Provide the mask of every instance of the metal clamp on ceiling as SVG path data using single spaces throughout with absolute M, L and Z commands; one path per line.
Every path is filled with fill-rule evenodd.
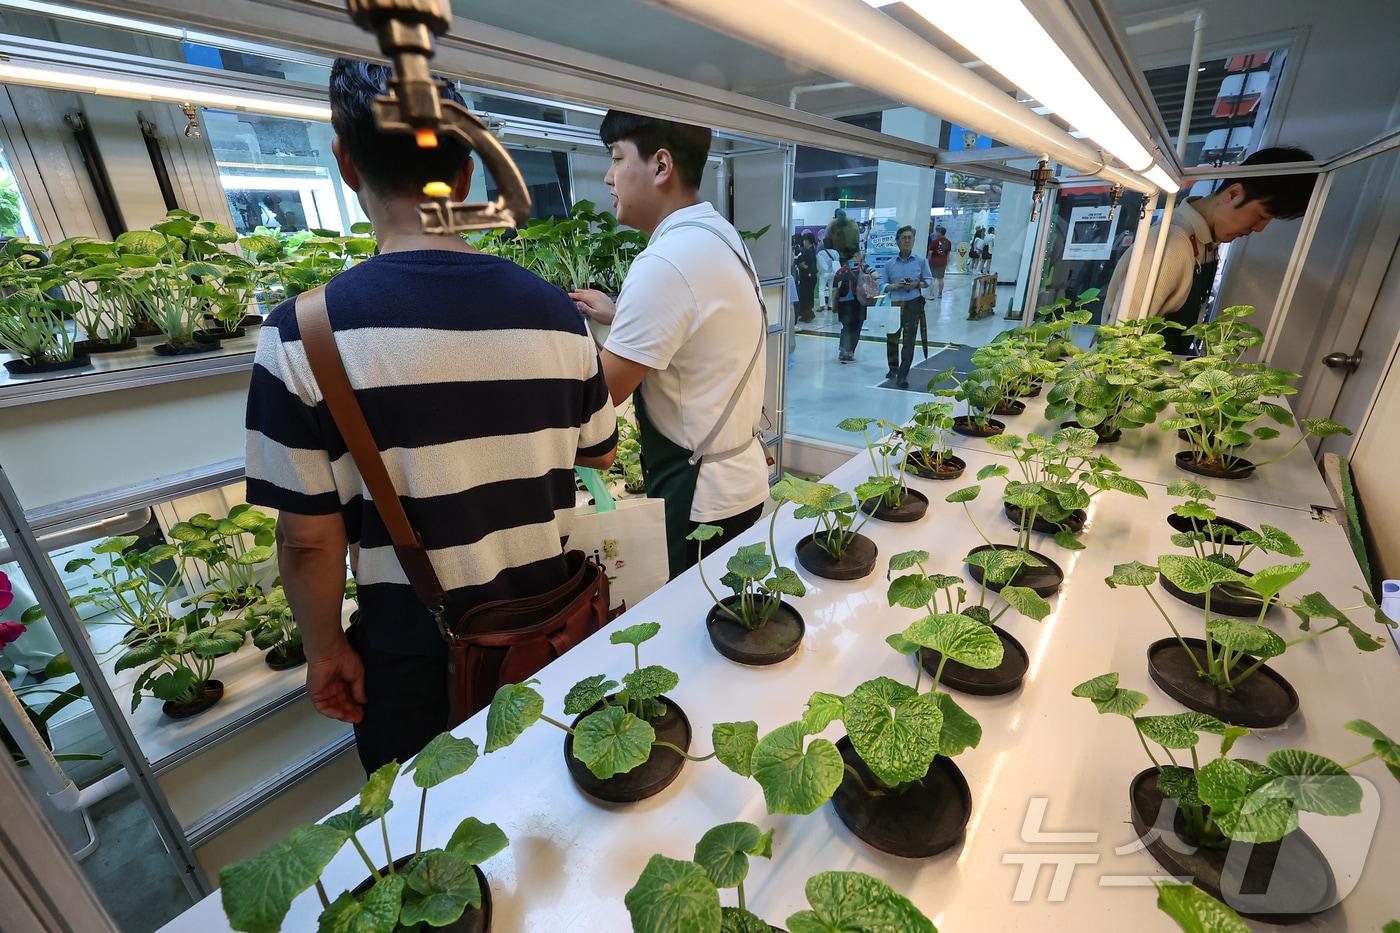
M 390 59 L 394 72 L 389 94 L 374 101 L 375 120 L 381 131 L 412 134 L 420 148 L 437 148 L 442 135 L 458 139 L 476 152 L 495 181 L 499 194 L 494 201 L 478 203 L 452 202 L 450 185 L 445 179 L 429 183 L 423 191 L 431 200 L 419 205 L 420 222 L 425 233 L 440 234 L 518 226 L 529 218 L 531 201 L 523 176 L 498 139 L 480 119 L 456 102 L 440 98 L 438 83 L 429 72 L 428 61 L 433 56 L 433 35 L 443 35 L 451 25 L 451 13 L 444 0 L 347 0 L 348 13 L 356 24 L 376 35 L 382 52 Z

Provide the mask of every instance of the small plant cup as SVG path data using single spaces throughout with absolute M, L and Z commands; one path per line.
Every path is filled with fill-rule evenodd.
M 779 727 L 760 738 L 755 721 L 719 723 L 712 728 L 717 757 L 730 769 L 760 783 L 770 813 L 807 814 L 831 800 L 839 817 L 855 835 L 879 850 L 909 858 L 926 858 L 960 843 L 972 810 L 971 791 L 952 758 L 981 741 L 981 725 L 947 693 L 938 690 L 943 665 L 934 673 L 929 690 L 920 692 L 924 668 L 917 664 L 914 687 L 883 676 L 862 683 L 847 697 L 818 691 L 811 696 L 802 719 Z M 922 647 L 937 651 L 948 661 L 991 670 L 1001 662 L 1003 646 L 989 626 L 966 615 L 935 612 L 886 640 L 899 653 L 913 657 Z M 835 743 L 817 736 L 839 719 L 848 733 Z
M 198 603 L 210 605 L 215 613 L 239 611 L 260 601 L 264 594 L 258 582 L 262 569 L 274 556 L 276 520 L 262 511 L 244 503 L 232 507 L 225 518 L 216 519 L 207 513 L 200 513 L 171 527 L 170 537 L 181 544 L 189 555 L 204 564 L 211 586 L 197 598 Z
M 934 648 L 920 648 L 918 655 L 924 671 L 932 675 L 942 668 L 939 684 L 960 692 L 985 696 L 1009 693 L 1019 688 L 1029 667 L 1029 653 L 1016 638 L 996 624 L 1012 608 L 1039 623 L 1051 610 L 1050 604 L 1027 587 L 1003 586 L 998 594 L 1004 604 L 994 612 L 988 605 L 988 587 L 979 583 L 977 605 L 968 605 L 967 589 L 962 578 L 943 574 L 929 574 L 924 567 L 931 557 L 927 551 L 915 550 L 891 556 L 887 578 L 900 571 L 914 570 L 891 580 L 887 596 L 890 605 L 922 610 L 931 614 L 942 612 L 967 616 L 989 626 L 1003 647 L 1001 661 L 993 668 L 972 667 L 955 660 L 947 660 Z
M 906 443 L 905 470 L 927 479 L 950 480 L 960 478 L 966 468 L 966 463 L 952 452 L 949 444 L 953 430 L 953 405 L 948 402 L 924 402 L 915 406 L 912 424 L 902 429 Z
M 922 518 L 928 507 L 928 499 L 921 492 L 908 488 L 906 474 L 909 443 L 900 426 L 882 419 L 861 417 L 844 419 L 836 426 L 841 430 L 861 434 L 873 469 L 868 488 L 877 488 L 882 490 L 878 496 L 861 497 L 861 510 L 880 520 L 898 522 L 911 522 Z M 870 431 L 873 426 L 882 437 L 872 437 Z
M 860 511 L 857 504 L 884 495 L 893 487 L 888 478 L 869 481 L 857 487 L 854 496 L 830 484 L 809 481 L 787 474 L 772 488 L 771 495 L 780 504 L 791 501 L 796 506 L 794 517 L 798 519 L 817 519 L 817 528 L 798 542 L 796 549 L 799 564 L 815 575 L 834 580 L 854 580 L 867 576 L 874 571 L 878 551 L 874 541 L 859 533 L 871 516 Z
M 1226 723 L 1253 728 L 1281 726 L 1299 708 L 1298 694 L 1282 675 L 1264 663 L 1292 648 L 1338 630 L 1347 630 L 1357 650 L 1376 651 L 1385 645 L 1350 619 L 1346 613 L 1367 607 L 1379 625 L 1395 628 L 1368 593 L 1362 592 L 1363 605 L 1338 610 L 1321 592 L 1310 593 L 1291 603 L 1281 601 L 1280 592 L 1303 575 L 1311 566 L 1305 562 L 1264 567 L 1247 577 L 1227 567 L 1193 555 L 1162 555 L 1156 567 L 1136 562 L 1118 565 L 1105 581 L 1110 587 L 1131 586 L 1141 587 L 1172 631 L 1172 636 L 1153 643 L 1147 651 L 1150 678 L 1169 696 L 1191 709 L 1217 717 Z M 1205 639 L 1184 637 L 1151 591 L 1159 573 L 1181 590 L 1202 595 Z M 1247 586 L 1259 598 L 1258 616 L 1252 621 L 1218 617 L 1212 613 L 1210 593 L 1227 581 Z M 1264 623 L 1265 615 L 1276 601 L 1297 615 L 1305 635 L 1287 641 Z M 1329 620 L 1334 624 L 1313 630 L 1314 620 Z
M 490 885 L 478 866 L 505 848 L 509 841 L 497 825 L 469 817 L 460 823 L 442 848 L 422 848 L 428 791 L 467 771 L 479 756 L 475 742 L 443 733 L 433 739 L 403 770 L 421 790 L 414 851 L 397 858 L 391 849 L 385 814 L 395 805 L 390 795 L 401 766 L 395 760 L 375 771 L 361 790 L 357 805 L 322 822 L 294 829 L 287 840 L 259 854 L 224 868 L 220 873 L 220 897 L 231 928 L 246 933 L 269 933 L 280 930 L 295 897 L 314 886 L 322 904 L 318 929 L 375 933 L 440 928 L 456 933 L 486 933 L 491 925 Z M 322 873 L 347 842 L 357 851 L 369 874 L 363 883 L 331 900 L 321 881 Z M 383 863 L 372 857 L 358 833 L 378 823 L 383 846 Z
M 305 664 L 306 660 L 299 628 L 296 623 L 280 582 L 256 603 L 243 610 L 256 625 L 251 631 L 254 644 L 258 649 L 267 652 L 264 656 L 265 663 L 274 670 L 288 670 Z
M 1354 719 L 1345 728 L 1372 741 L 1372 752 L 1344 764 L 1304 750 L 1288 748 L 1271 751 L 1263 763 L 1227 756 L 1238 740 L 1250 732 L 1202 712 L 1140 716 L 1148 698 L 1141 692 L 1120 688 L 1117 673 L 1107 673 L 1076 686 L 1072 695 L 1091 700 L 1100 714 L 1128 718 L 1152 766 L 1131 779 L 1128 795 L 1133 826 L 1149 852 L 1171 874 L 1192 879 L 1194 884 L 1245 915 L 1274 923 L 1296 923 L 1335 905 L 1339 899 L 1332 871 L 1323 853 L 1297 825 L 1300 811 L 1340 817 L 1360 812 L 1363 791 L 1349 771 L 1372 758 L 1380 758 L 1400 781 L 1400 746 L 1369 722 Z M 1203 762 L 1198 750 L 1201 735 L 1219 735 L 1221 747 L 1216 758 Z M 1177 756 L 1188 752 L 1189 764 Z
M 1234 570 L 1247 577 L 1251 574 L 1242 566 L 1254 554 L 1275 554 L 1286 557 L 1300 558 L 1304 553 L 1291 536 L 1277 527 L 1264 524 L 1256 531 L 1232 520 L 1220 517 L 1210 503 L 1216 498 L 1214 493 L 1193 479 L 1178 479 L 1168 485 L 1168 494 L 1186 499 L 1173 506 L 1167 521 L 1175 531 L 1171 540 L 1176 546 L 1190 550 L 1195 556 Z M 1231 581 L 1215 587 L 1210 592 L 1212 610 L 1218 615 L 1253 618 L 1260 610 L 1260 598 L 1247 585 Z M 1163 576 L 1160 581 L 1162 587 L 1175 598 L 1201 609 L 1205 609 L 1204 594 L 1188 593 Z
M 752 857 L 771 859 L 773 832 L 744 821 L 719 825 L 706 832 L 697 843 L 693 860 L 683 861 L 656 854 L 651 857 L 638 880 L 624 897 L 634 933 L 819 933 L 836 930 L 911 933 L 936 933 L 933 924 L 911 902 L 880 880 L 857 872 L 828 871 L 810 877 L 804 888 L 811 908 L 787 917 L 787 931 L 767 923 L 749 910 L 744 888 Z M 721 906 L 720 891 L 734 888 L 738 906 Z
M 732 591 L 732 596 L 719 598 L 704 575 L 703 543 L 723 534 L 722 528 L 701 524 L 686 539 L 697 541 L 699 576 L 714 605 L 705 617 L 711 643 L 724 656 L 741 664 L 766 665 L 786 660 L 798 650 L 805 632 L 805 624 L 800 613 L 781 597 L 786 596 L 797 598 L 806 595 L 805 585 L 795 571 L 776 563 L 775 526 L 778 512 L 775 508 L 770 521 L 767 551 L 762 541 L 743 546 L 726 562 L 726 572 L 718 582 Z
M 600 674 L 585 678 L 572 687 L 564 699 L 564 713 L 577 716 L 570 726 L 543 714 L 544 699 L 533 687 L 539 680 L 501 686 L 493 698 L 487 717 L 486 753 L 510 746 L 526 728 L 541 720 L 565 732 L 564 757 L 571 776 L 584 792 L 598 799 L 615 803 L 635 802 L 660 793 L 676 779 L 686 761 L 704 761 L 716 755 L 692 756 L 688 753 L 692 736 L 691 726 L 681 707 L 663 694 L 679 685 L 678 674 L 658 665 L 641 666 L 639 646 L 659 633 L 660 624 L 646 621 L 610 633 L 612 644 L 628 644 L 634 648 L 634 669 L 624 676 L 621 684 Z

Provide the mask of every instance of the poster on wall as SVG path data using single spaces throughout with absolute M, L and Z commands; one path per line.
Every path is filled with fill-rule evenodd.
M 1063 256 L 1064 260 L 1106 260 L 1110 258 L 1116 217 L 1110 218 L 1110 206 L 1096 207 L 1076 207 L 1072 209 Z
M 865 245 L 867 263 L 877 269 L 899 254 L 896 235 L 900 225 L 898 220 L 892 217 L 876 217 L 871 223 Z

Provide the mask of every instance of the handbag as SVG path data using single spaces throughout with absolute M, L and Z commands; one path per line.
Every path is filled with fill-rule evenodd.
M 602 568 L 577 549 L 564 554 L 569 577 L 555 588 L 536 596 L 491 601 L 472 607 L 455 620 L 446 618 L 446 595 L 419 534 L 412 527 L 353 392 L 330 325 L 324 286 L 300 294 L 296 300 L 296 316 L 308 362 L 334 421 L 390 535 L 396 556 L 416 595 L 432 615 L 448 648 L 449 730 L 489 704 L 500 685 L 523 681 L 611 620 L 609 582 Z

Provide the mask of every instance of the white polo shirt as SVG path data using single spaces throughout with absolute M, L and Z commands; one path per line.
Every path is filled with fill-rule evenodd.
M 1183 306 L 1189 297 L 1194 281 L 1196 267 L 1210 258 L 1213 239 L 1209 226 L 1192 204 L 1199 198 L 1192 198 L 1175 206 L 1154 292 L 1150 300 L 1145 300 L 1146 270 L 1141 270 L 1134 292 L 1119 314 L 1119 320 L 1127 321 L 1172 313 Z M 1114 308 L 1123 289 L 1128 264 L 1125 256 L 1117 263 L 1105 296 L 1105 307 Z M 1155 236 L 1145 244 L 1145 249 L 1155 243 Z M 1144 255 L 1143 262 L 1150 261 L 1150 256 Z
M 605 348 L 615 355 L 651 368 L 639 389 L 649 418 L 663 435 L 685 449 L 694 451 L 716 425 L 753 356 L 767 336 L 750 275 L 725 242 L 706 230 L 675 225 L 691 220 L 715 228 L 743 256 L 743 243 L 734 227 L 706 201 L 671 213 L 655 230 L 646 249 L 637 256 L 626 276 Z M 737 515 L 767 500 L 769 489 L 766 456 L 762 443 L 754 439 L 747 451 L 724 460 L 701 463 L 691 513 L 693 521 L 715 521 Z M 766 354 L 761 352 L 737 404 L 710 450 L 714 453 L 730 450 L 750 439 L 762 413 Z

